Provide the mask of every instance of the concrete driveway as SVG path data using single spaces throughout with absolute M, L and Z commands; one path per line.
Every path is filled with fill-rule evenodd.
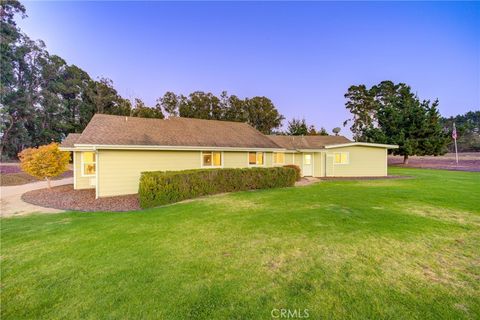
M 5 217 L 24 215 L 37 212 L 46 213 L 53 213 L 64 212 L 62 210 L 47 208 L 42 207 L 27 203 L 21 199 L 21 195 L 28 191 L 47 188 L 46 180 L 17 186 L 0 187 L 0 216 Z M 73 177 L 52 181 L 50 185 L 55 186 L 69 184 L 73 184 Z

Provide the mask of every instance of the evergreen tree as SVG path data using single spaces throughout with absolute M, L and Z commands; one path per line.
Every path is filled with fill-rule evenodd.
M 448 139 L 440 123 L 440 115 L 438 109 L 438 100 L 431 102 L 427 100 L 420 101 L 417 96 L 412 93 L 410 87 L 403 83 L 395 84 L 390 81 L 384 81 L 368 90 L 365 86 L 351 86 L 346 95 L 347 101 L 346 106 L 354 116 L 345 122 L 353 121 L 351 128 L 357 141 L 376 142 L 400 145 L 398 149 L 392 149 L 393 154 L 404 155 L 404 163 L 408 163 L 408 156 L 413 155 L 440 155 L 447 151 L 445 147 Z
M 297 119 L 293 118 L 292 120 L 288 122 L 286 135 L 287 134 L 288 135 L 298 136 L 302 135 L 303 136 L 310 134 L 309 133 L 309 129 L 306 123 L 305 119 Z M 310 130 L 310 132 L 311 132 L 316 134 L 316 132 L 314 128 L 310 127 L 314 131 Z

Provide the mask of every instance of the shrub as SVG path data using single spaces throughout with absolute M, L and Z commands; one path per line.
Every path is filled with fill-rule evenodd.
M 67 170 L 70 158 L 69 152 L 64 152 L 59 150 L 59 145 L 56 143 L 52 143 L 48 145 L 44 145 L 37 148 L 31 148 L 25 149 L 18 154 L 20 161 L 20 168 L 28 174 L 39 179 L 46 179 L 49 188 L 51 188 L 50 179 L 60 175 Z
M 259 189 L 294 186 L 296 175 L 295 169 L 290 168 L 274 167 L 272 168 L 218 169 L 208 169 L 177 171 L 157 172 L 143 172 L 140 177 L 139 192 L 140 204 L 142 208 L 154 207 L 197 197 L 219 193 Z
M 301 179 L 301 170 L 299 166 L 291 164 L 287 165 L 286 165 L 283 167 L 289 168 L 293 168 L 295 170 L 296 174 L 296 181 L 300 181 Z

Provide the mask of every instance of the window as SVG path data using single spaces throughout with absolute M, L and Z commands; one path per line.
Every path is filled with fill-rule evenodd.
M 96 157 L 95 152 L 82 152 L 81 157 L 81 172 L 82 176 L 94 176 L 96 172 Z
M 335 153 L 334 156 L 334 163 L 337 164 L 348 164 L 349 160 L 349 153 L 347 152 L 341 152 L 339 153 Z
M 202 166 L 205 167 L 221 167 L 222 165 L 222 153 L 220 152 L 203 152 L 202 155 Z
M 264 163 L 264 153 L 262 152 L 249 152 L 249 165 L 263 165 Z
M 284 164 L 285 162 L 285 153 L 281 152 L 277 152 L 273 153 L 273 160 L 274 164 Z
M 304 164 L 307 165 L 311 165 L 311 161 L 312 155 L 310 154 L 305 154 L 304 157 Z

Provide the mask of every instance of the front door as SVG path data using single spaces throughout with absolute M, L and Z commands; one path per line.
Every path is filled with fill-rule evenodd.
M 304 153 L 303 156 L 303 176 L 312 176 L 313 171 L 312 166 L 313 168 L 313 158 L 312 154 L 308 153 Z

